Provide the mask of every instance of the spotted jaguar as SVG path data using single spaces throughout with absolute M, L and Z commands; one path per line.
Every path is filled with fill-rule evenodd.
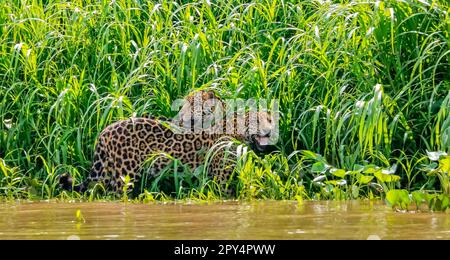
M 132 183 L 139 181 L 143 171 L 143 165 L 152 154 L 165 154 L 169 156 L 159 158 L 151 164 L 150 174 L 155 176 L 170 163 L 169 157 L 176 158 L 193 170 L 205 163 L 205 152 L 212 148 L 219 141 L 235 139 L 248 144 L 260 151 L 264 151 L 269 145 L 270 135 L 273 129 L 272 116 L 266 112 L 249 112 L 239 115 L 235 113 L 231 120 L 223 120 L 208 128 L 202 128 L 197 131 L 174 131 L 174 125 L 182 125 L 186 120 L 190 120 L 193 125 L 214 113 L 213 108 L 201 113 L 191 110 L 194 101 L 193 97 L 188 95 L 186 105 L 182 107 L 177 121 L 171 122 L 153 118 L 131 118 L 113 123 L 105 128 L 100 134 L 97 140 L 92 168 L 86 181 L 78 185 L 73 186 L 71 176 L 67 174 L 60 176 L 60 184 L 64 189 L 85 192 L 90 182 L 99 182 L 108 190 L 119 192 L 123 190 L 125 176 L 129 176 Z M 234 169 L 224 164 L 224 155 L 221 150 L 212 158 L 207 171 L 223 187 Z M 200 94 L 204 105 L 209 101 L 223 103 L 213 92 L 201 91 Z M 251 123 L 258 122 L 257 130 Z M 244 122 L 240 127 L 239 122 Z

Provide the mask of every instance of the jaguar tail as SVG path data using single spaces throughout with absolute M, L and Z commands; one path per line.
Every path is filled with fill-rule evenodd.
M 81 183 L 82 184 L 76 185 L 74 187 L 72 177 L 67 173 L 63 173 L 59 178 L 59 183 L 61 188 L 65 190 L 71 191 L 75 191 L 79 193 L 83 193 L 88 190 L 87 189 L 89 182 L 89 180 L 88 179 Z

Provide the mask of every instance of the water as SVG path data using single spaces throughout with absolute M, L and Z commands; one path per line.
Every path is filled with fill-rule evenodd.
M 284 202 L 268 201 L 268 202 L 193 204 L 167 204 L 95 203 L 0 203 L 0 239 L 369 239 L 450 239 L 450 214 L 442 213 L 408 213 L 395 212 L 380 202 L 306 202 L 302 205 L 292 202 Z M 77 220 L 76 213 L 79 209 L 85 221 Z

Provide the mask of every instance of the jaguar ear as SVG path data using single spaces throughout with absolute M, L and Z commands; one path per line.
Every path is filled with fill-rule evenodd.
M 209 90 L 205 92 L 204 91 L 203 98 L 204 100 L 215 99 L 219 99 L 217 95 L 216 95 L 214 91 L 210 90 Z

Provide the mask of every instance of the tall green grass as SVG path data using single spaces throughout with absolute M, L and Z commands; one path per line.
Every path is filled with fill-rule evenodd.
M 441 182 L 448 181 L 448 168 L 442 167 L 442 179 L 430 173 L 437 169 L 426 152 L 450 152 L 450 29 L 449 4 L 447 0 L 423 1 L 240 1 L 172 1 L 78 0 L 72 1 L 17 0 L 0 2 L 0 192 L 1 196 L 44 198 L 58 197 L 57 177 L 66 171 L 79 181 L 89 172 L 95 140 L 101 130 L 113 121 L 135 115 L 150 114 L 171 117 L 176 112 L 170 110 L 170 103 L 196 88 L 205 87 L 214 89 L 224 98 L 274 98 L 279 100 L 281 113 L 280 138 L 276 152 L 262 157 L 251 154 L 236 167 L 235 185 L 238 198 L 294 199 L 299 197 L 314 199 L 342 199 L 385 196 L 386 192 L 394 189 L 421 190 L 432 192 L 444 190 Z M 167 195 L 178 198 L 188 197 L 219 198 L 207 179 L 180 186 L 185 179 L 176 177 L 175 192 Z M 162 194 L 157 186 L 149 194 Z M 443 154 L 441 161 L 450 160 Z

